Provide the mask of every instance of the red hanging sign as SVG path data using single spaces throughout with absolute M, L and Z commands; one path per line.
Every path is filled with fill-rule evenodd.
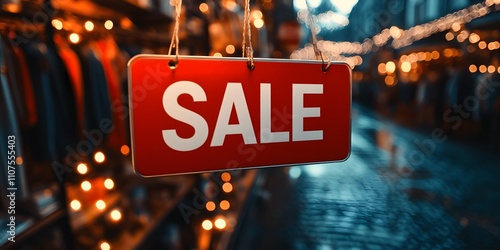
M 323 72 L 321 62 L 307 61 L 255 59 L 255 70 L 248 69 L 246 58 L 181 57 L 177 68 L 172 69 L 168 66 L 173 57 L 163 56 L 141 55 L 129 61 L 129 86 L 133 164 L 136 173 L 146 177 L 218 170 L 340 161 L 347 159 L 350 153 L 351 123 L 351 71 L 349 65 L 342 63 L 333 63 L 327 71 Z

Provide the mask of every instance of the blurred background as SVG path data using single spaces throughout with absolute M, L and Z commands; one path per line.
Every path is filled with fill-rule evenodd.
M 158 0 L 0 0 L 0 160 L 0 249 L 488 249 L 498 249 L 500 245 L 500 74 L 500 0 L 251 0 L 250 18 L 255 56 L 267 58 L 315 59 L 311 33 L 316 35 L 318 48 L 331 60 L 347 62 L 352 68 L 352 155 L 346 162 L 301 166 L 227 171 L 145 179 L 134 175 L 131 164 L 129 112 L 126 66 L 129 59 L 138 54 L 167 54 L 174 23 L 174 1 Z M 244 0 L 184 0 L 180 21 L 180 54 L 222 57 L 241 57 Z

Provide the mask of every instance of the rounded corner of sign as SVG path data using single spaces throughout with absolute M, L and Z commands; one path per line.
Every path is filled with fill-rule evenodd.
M 151 176 L 143 174 L 144 173 L 141 173 L 135 164 L 134 162 L 133 166 L 133 170 L 134 174 L 140 177 L 145 178 L 150 178 Z
M 133 63 L 137 60 L 144 57 L 144 55 L 143 54 L 139 54 L 137 55 L 136 55 L 129 59 L 128 64 L 127 62 L 127 67 L 129 67 L 133 66 Z
M 346 155 L 345 158 L 344 158 L 340 160 L 339 161 L 339 162 L 343 162 L 347 161 L 350 157 L 352 152 L 351 147 L 352 146 L 349 146 L 349 150 Z

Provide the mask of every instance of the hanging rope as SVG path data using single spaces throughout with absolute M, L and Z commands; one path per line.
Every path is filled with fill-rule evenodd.
M 169 67 L 173 69 L 177 67 L 178 66 L 179 48 L 179 37 L 178 32 L 179 34 L 179 28 L 180 16 L 182 8 L 182 0 L 176 0 L 175 8 L 176 12 L 175 23 L 170 45 L 168 55 L 171 55 L 172 50 L 175 46 L 175 52 L 176 58 L 175 56 L 175 61 L 170 61 L 169 63 Z
M 243 33 L 242 50 L 242 57 L 244 58 L 246 54 L 246 56 L 248 60 L 247 63 L 248 68 L 253 70 L 255 67 L 253 55 L 252 38 L 251 32 L 250 13 L 250 0 L 245 0 L 244 17 Z M 248 38 L 248 47 L 246 47 L 246 41 Z
M 318 48 L 317 43 L 316 30 L 316 26 L 314 23 L 313 15 L 311 13 L 311 9 L 307 0 L 303 0 L 307 3 L 306 4 L 308 12 L 309 25 L 311 33 L 311 37 L 312 41 L 313 49 L 315 53 L 316 60 L 321 60 L 322 62 L 322 70 L 325 72 L 330 68 L 331 62 L 329 58 L 320 50 Z M 325 67 L 325 57 L 327 61 L 327 65 Z

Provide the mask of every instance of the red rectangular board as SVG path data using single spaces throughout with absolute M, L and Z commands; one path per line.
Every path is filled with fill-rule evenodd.
M 322 69 L 321 61 L 255 59 L 255 68 L 251 71 L 247 66 L 247 60 L 242 58 L 180 57 L 177 68 L 171 69 L 168 64 L 175 57 L 148 55 L 139 55 L 130 60 L 128 69 L 129 79 L 129 102 L 130 110 L 133 166 L 136 173 L 146 177 L 268 166 L 284 166 L 347 160 L 350 154 L 351 142 L 351 69 L 346 63 L 333 63 L 325 73 Z

